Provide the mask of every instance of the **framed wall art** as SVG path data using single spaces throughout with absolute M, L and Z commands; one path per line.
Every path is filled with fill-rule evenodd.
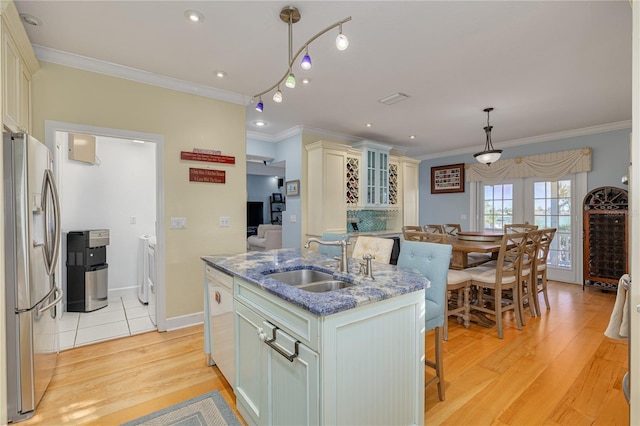
M 431 167 L 431 194 L 464 192 L 465 188 L 464 172 L 465 166 L 464 162 L 459 164 L 455 164 L 435 167 Z
M 287 181 L 285 185 L 286 191 L 286 196 L 298 196 L 299 194 L 299 188 L 300 182 L 299 180 L 296 180 L 292 181 Z

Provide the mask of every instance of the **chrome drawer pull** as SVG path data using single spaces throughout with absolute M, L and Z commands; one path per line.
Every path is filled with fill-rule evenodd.
M 297 339 L 295 342 L 295 353 L 290 355 L 273 343 L 276 341 L 276 331 L 279 329 L 275 326 L 272 330 L 272 339 L 267 339 L 263 341 L 273 349 L 284 357 L 291 362 L 293 362 L 295 358 L 299 355 L 299 342 Z

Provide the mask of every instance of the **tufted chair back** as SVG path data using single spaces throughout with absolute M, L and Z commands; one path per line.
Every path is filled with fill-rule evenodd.
M 330 256 L 341 256 L 341 246 L 318 245 L 318 252 Z M 325 232 L 322 236 L 322 241 L 340 241 L 344 236 L 348 242 L 350 237 L 348 234 L 332 233 Z
M 447 282 L 447 277 L 452 249 L 452 245 L 424 242 L 404 241 L 401 248 L 398 260 L 397 265 L 403 267 L 414 268 L 420 271 L 430 282 L 430 287 L 425 290 L 426 307 L 425 322 L 427 331 L 444 325 Z

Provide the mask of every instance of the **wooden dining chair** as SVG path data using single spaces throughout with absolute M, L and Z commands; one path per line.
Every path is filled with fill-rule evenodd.
M 457 270 L 449 269 L 447 275 L 447 289 L 445 318 L 443 332 L 443 340 L 448 341 L 448 317 L 453 316 L 458 317 L 458 322 L 462 322 L 465 328 L 469 328 L 470 324 L 470 292 L 472 280 L 472 276 L 463 270 Z M 454 293 L 456 297 L 453 297 Z
M 394 240 L 390 238 L 381 238 L 375 237 L 359 236 L 356 241 L 351 257 L 362 261 L 363 256 L 367 254 L 374 255 L 372 260 L 378 263 L 390 263 L 391 256 L 394 244 Z
M 539 246 L 542 236 L 542 230 L 533 230 L 526 233 L 526 242 L 524 246 L 524 254 L 521 259 L 520 274 L 520 282 L 518 288 L 519 294 L 521 321 L 523 325 L 527 325 L 524 314 L 525 308 L 525 302 L 527 302 L 532 317 L 538 316 L 538 310 L 535 305 L 534 296 L 537 297 L 536 289 L 537 291 L 535 272 Z
M 402 229 L 403 236 L 405 239 L 406 241 L 406 232 L 409 231 L 422 231 L 422 227 L 418 225 L 413 225 L 415 226 L 409 225 L 405 226 L 403 226 Z
M 422 230 L 425 232 L 436 233 L 444 233 L 444 231 L 442 227 L 442 225 L 436 224 L 426 224 L 428 225 L 424 225 Z
M 506 233 L 517 233 L 526 232 L 539 229 L 538 228 L 538 227 L 539 226 L 526 223 L 521 223 L 517 224 L 504 224 L 503 227 L 503 232 Z
M 478 299 L 476 304 L 471 304 L 471 311 L 475 310 L 495 316 L 498 336 L 501 340 L 503 336 L 503 313 L 513 310 L 518 330 L 522 329 L 521 303 L 519 297 L 519 290 L 521 261 L 525 251 L 526 233 L 505 233 L 502 238 L 497 261 L 464 270 L 472 276 L 471 286 L 477 288 Z M 493 293 L 493 304 L 485 303 L 484 289 L 490 289 Z M 511 293 L 511 298 L 503 298 L 503 293 Z
M 460 231 L 461 233 L 461 225 L 459 224 L 443 224 L 442 227 L 445 234 L 456 236 Z
M 534 287 L 534 302 L 538 315 L 541 315 L 541 311 L 538 297 L 539 293 L 543 293 L 544 301 L 545 299 L 546 310 L 550 310 L 550 305 L 547 290 L 547 260 L 551 244 L 554 238 L 557 228 L 549 228 L 541 230 L 541 237 L 537 253 L 535 272 L 535 276 L 532 280 Z
M 446 241 L 446 235 L 442 233 L 438 233 L 418 231 L 406 231 L 404 237 L 405 241 L 418 241 L 422 242 L 445 243 Z
M 446 321 L 445 311 L 446 305 L 447 273 L 452 249 L 452 245 L 413 241 L 404 241 L 400 253 L 397 265 L 403 267 L 414 268 L 420 271 L 430 282 L 430 286 L 425 289 L 425 332 L 433 329 L 435 336 L 435 357 L 434 361 L 425 359 L 425 365 L 435 370 L 435 377 L 425 382 L 425 387 L 433 383 L 437 383 L 439 399 L 443 402 L 445 398 L 444 383 L 444 373 L 441 329 Z

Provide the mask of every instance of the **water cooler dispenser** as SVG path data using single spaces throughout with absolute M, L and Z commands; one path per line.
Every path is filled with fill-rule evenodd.
M 109 243 L 109 230 L 89 230 L 85 231 L 75 231 L 67 233 L 67 312 L 90 312 L 108 306 L 108 265 L 106 259 L 106 247 Z

